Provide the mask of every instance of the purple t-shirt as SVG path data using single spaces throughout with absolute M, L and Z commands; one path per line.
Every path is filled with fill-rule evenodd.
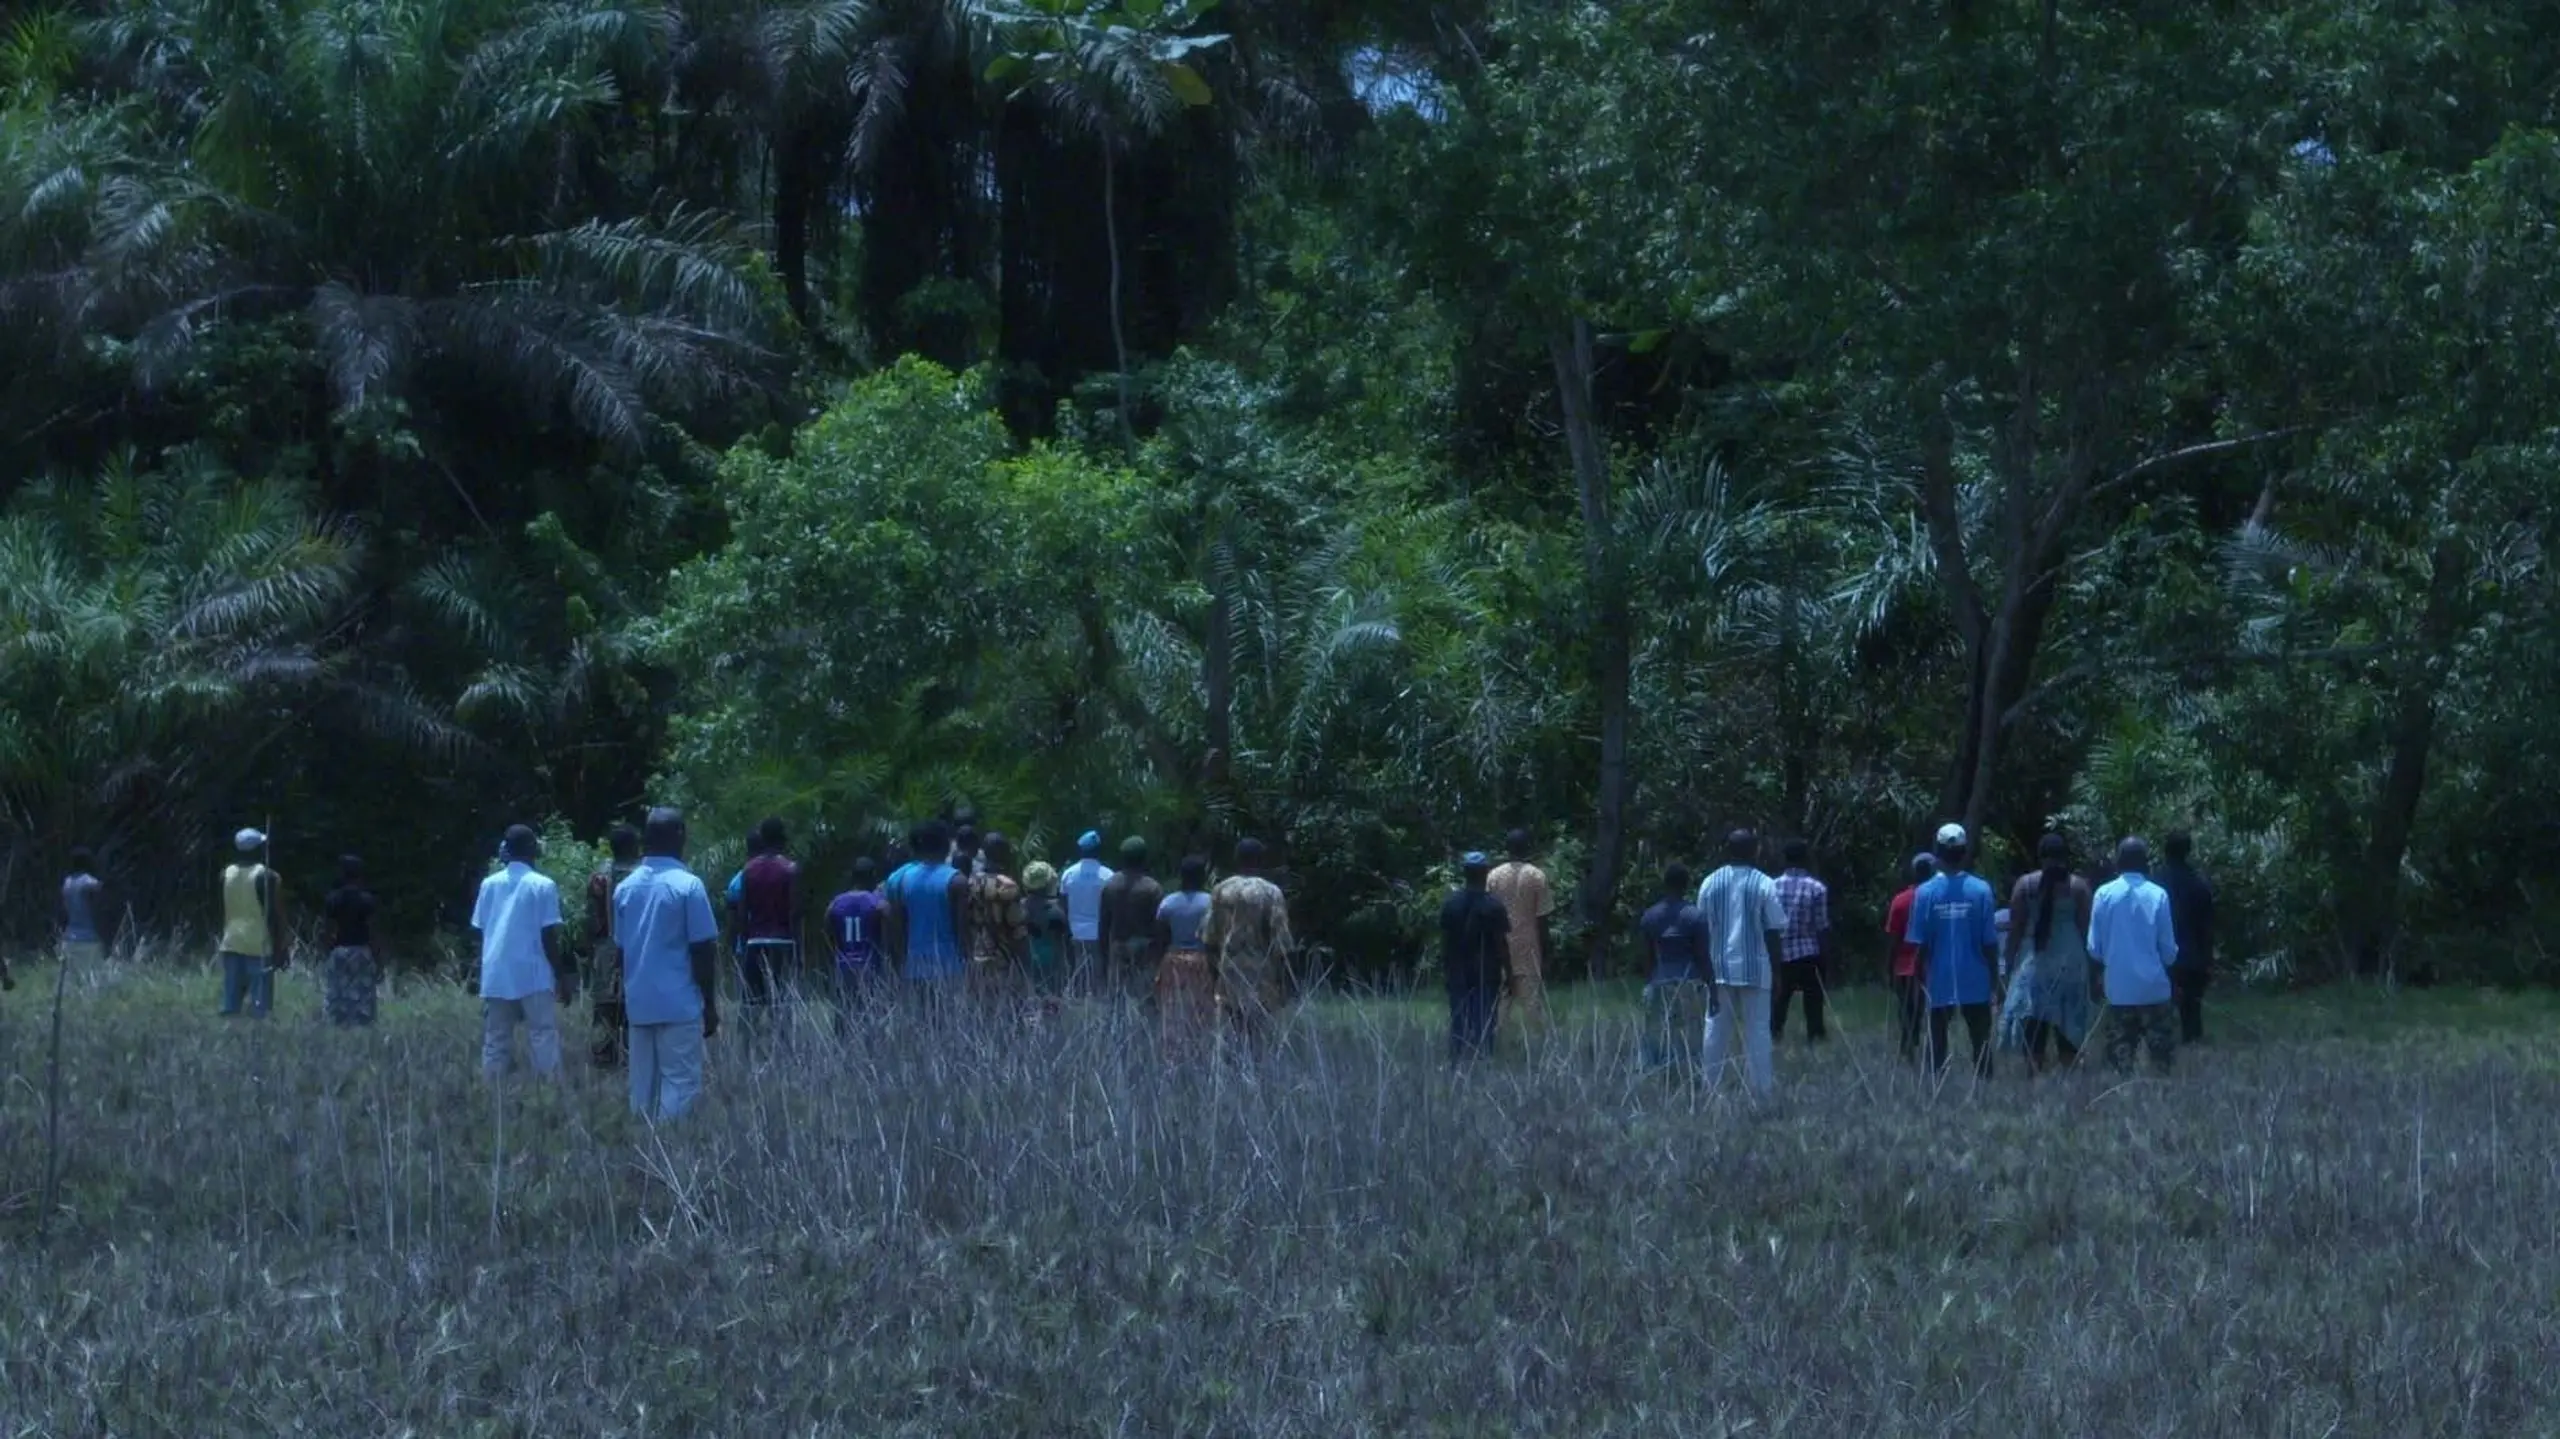
M 866 972 L 880 967 L 879 939 L 886 902 L 879 893 L 868 891 L 855 891 L 839 895 L 831 902 L 827 914 L 827 932 L 837 965 L 845 969 Z

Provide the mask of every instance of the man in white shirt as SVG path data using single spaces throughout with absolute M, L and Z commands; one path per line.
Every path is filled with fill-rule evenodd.
M 540 853 L 539 839 L 531 828 L 520 824 L 508 828 L 501 849 L 502 868 L 481 882 L 472 922 L 482 941 L 480 993 L 484 1003 L 483 1073 L 495 1078 L 511 1070 L 514 1030 L 524 1028 L 533 1070 L 544 1077 L 557 1076 L 562 1064 L 557 1008 L 566 997 L 559 936 L 561 914 L 556 883 L 530 866 Z
M 1737 829 L 1728 836 L 1726 865 L 1711 874 L 1700 888 L 1696 907 L 1706 930 L 1706 949 L 1715 1006 L 1706 1031 L 1704 1067 L 1711 1080 L 1719 1079 L 1731 1053 L 1738 1025 L 1747 1089 L 1764 1100 L 1773 1093 L 1771 990 L 1788 921 L 1774 881 L 1756 866 L 1759 838 L 1750 829 Z
M 2170 1068 L 2177 1035 L 2171 970 L 2178 956 L 2169 892 L 2148 878 L 2149 851 L 2143 839 L 2128 836 L 2117 849 L 2118 877 L 2100 889 L 2093 900 L 2087 947 L 2108 1007 L 2104 1048 L 2107 1061 L 2117 1070 L 2129 1069 L 2137 1037 L 2144 1044 L 2154 1067 L 2164 1073 Z
M 1105 959 L 1100 941 L 1103 891 L 1114 877 L 1114 871 L 1100 861 L 1102 838 L 1098 832 L 1088 831 L 1078 839 L 1079 859 L 1060 873 L 1058 885 L 1067 913 L 1071 954 L 1070 974 L 1077 990 L 1087 991 L 1106 980 Z

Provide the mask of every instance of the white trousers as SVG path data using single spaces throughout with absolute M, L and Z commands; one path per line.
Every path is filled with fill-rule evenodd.
M 513 1067 L 513 1034 L 520 1025 L 525 1031 L 533 1071 L 546 1077 L 561 1073 L 562 1055 L 556 995 L 549 991 L 542 991 L 514 1000 L 484 999 L 483 1073 L 493 1077 L 506 1075 Z
M 1757 1098 L 1769 1098 L 1774 1092 L 1771 1025 L 1771 992 L 1767 989 L 1716 984 L 1717 1007 L 1706 1028 L 1703 1063 L 1706 1081 L 1712 1086 L 1721 1083 L 1734 1056 L 1735 1028 L 1739 1025 L 1741 1061 L 1748 1090 Z
M 628 1026 L 630 1101 L 634 1115 L 660 1123 L 677 1119 L 690 1108 L 702 1091 L 705 1051 L 702 1021 L 698 1019 L 666 1024 L 635 1024 Z

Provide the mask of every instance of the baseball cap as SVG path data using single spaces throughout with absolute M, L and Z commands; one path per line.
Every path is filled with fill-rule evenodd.
M 244 828 L 236 832 L 234 840 L 236 850 L 244 853 L 256 851 L 265 847 L 267 840 L 262 832 L 254 828 Z
M 1935 842 L 1939 849 L 1959 849 L 1967 847 L 1970 837 L 1962 824 L 1952 822 L 1943 825 L 1936 831 Z
M 1469 851 L 1462 856 L 1461 861 L 1463 868 L 1470 870 L 1489 868 L 1489 859 L 1483 851 Z
M 1098 831 L 1089 830 L 1080 836 L 1077 843 L 1080 852 L 1087 855 L 1098 855 L 1102 846 L 1102 838 Z

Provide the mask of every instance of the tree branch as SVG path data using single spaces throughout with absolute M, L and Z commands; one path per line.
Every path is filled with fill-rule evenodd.
M 2298 425 L 2226 439 L 2204 442 L 2153 455 L 2091 488 L 2088 498 L 2095 498 L 2118 490 L 2149 474 L 2187 461 L 2230 452 L 2291 437 L 2306 432 L 2311 426 Z

